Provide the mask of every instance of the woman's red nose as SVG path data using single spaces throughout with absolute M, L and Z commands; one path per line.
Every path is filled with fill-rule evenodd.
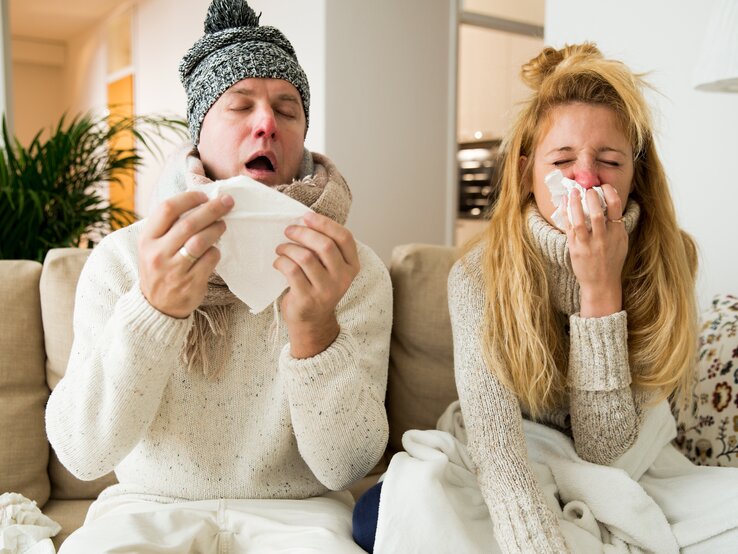
M 587 171 L 583 171 L 575 173 L 574 180 L 587 190 L 593 187 L 600 185 L 599 178 L 594 173 Z

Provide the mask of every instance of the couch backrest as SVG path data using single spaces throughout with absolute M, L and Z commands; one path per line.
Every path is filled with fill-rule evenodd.
M 46 376 L 49 387 L 52 391 L 65 373 L 73 339 L 73 317 L 76 288 L 80 273 L 90 253 L 90 250 L 71 248 L 52 249 L 46 256 L 40 282 L 40 292 L 46 352 Z M 83 481 L 76 478 L 61 464 L 51 448 L 48 471 L 51 485 L 51 497 L 57 499 L 95 499 L 102 490 L 117 481 L 113 473 L 92 481 Z
M 0 305 L 2 310 L 0 322 L 0 492 L 18 492 L 34 500 L 42 507 L 49 498 L 50 484 L 47 471 L 49 448 L 45 433 L 44 412 L 49 392 L 46 383 L 44 367 L 44 340 L 41 318 L 39 283 L 42 267 L 38 262 L 22 260 L 0 260 Z
M 449 404 L 458 397 L 454 381 L 452 337 L 447 302 L 447 280 L 450 269 L 458 255 L 456 249 L 436 245 L 409 244 L 396 247 L 393 251 L 390 269 L 394 298 L 393 327 L 391 341 L 389 373 L 386 404 L 390 426 L 388 454 L 402 450 L 402 434 L 409 429 L 435 429 L 437 420 Z
M 89 254 L 88 250 L 67 248 L 50 250 L 43 265 L 36 262 L 0 260 L 0 305 L 3 311 L 0 322 L 0 438 L 0 492 L 18 492 L 44 506 L 48 499 L 94 499 L 106 487 L 115 482 L 113 473 L 89 483 L 76 479 L 60 464 L 49 445 L 45 434 L 45 407 L 50 393 L 64 374 L 72 344 L 73 335 L 72 322 L 76 287 L 80 272 Z
M 91 251 L 72 247 L 49 250 L 45 259 L 40 281 L 40 295 L 46 355 L 46 379 L 51 391 L 56 386 L 65 373 L 73 339 L 73 314 L 76 288 L 80 273 Z M 58 460 L 52 448 L 48 468 L 51 487 L 51 497 L 57 499 L 95 499 L 102 490 L 116 481 L 113 473 L 92 481 L 81 481 L 68 472 Z
M 0 287 L 0 305 L 5 309 L 0 323 L 0 421 L 20 421 L 19 426 L 0 426 L 0 444 L 14 445 L 9 449 L 0 449 L 0 490 L 21 492 L 42 506 L 49 497 L 60 499 L 94 498 L 106 487 L 116 481 L 112 473 L 91 483 L 77 480 L 59 463 L 47 444 L 44 426 L 44 411 L 49 392 L 64 375 L 72 343 L 72 325 L 76 284 L 90 251 L 70 248 L 50 250 L 43 265 L 26 261 L 0 261 L 0 279 L 9 286 Z M 451 333 L 447 305 L 446 280 L 457 255 L 454 248 L 411 243 L 394 249 L 390 270 L 394 291 L 394 319 L 391 345 L 387 405 L 390 428 L 389 454 L 401 450 L 401 437 L 405 430 L 434 428 L 438 418 L 450 402 L 457 398 L 454 380 Z

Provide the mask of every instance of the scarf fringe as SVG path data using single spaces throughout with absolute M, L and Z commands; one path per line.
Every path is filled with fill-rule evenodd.
M 279 308 L 279 303 L 281 296 L 274 300 L 272 307 L 274 317 L 270 327 L 270 333 L 272 344 L 272 355 L 276 355 L 279 344 L 279 337 L 281 326 L 281 320 Z
M 229 323 L 231 310 L 228 305 L 216 305 L 197 308 L 193 314 L 194 320 L 181 354 L 182 360 L 186 366 L 188 373 L 201 369 L 205 377 L 212 380 L 218 379 L 225 365 L 225 356 L 222 348 Z M 210 357 L 215 353 L 213 361 Z M 212 342 L 212 348 L 209 347 Z

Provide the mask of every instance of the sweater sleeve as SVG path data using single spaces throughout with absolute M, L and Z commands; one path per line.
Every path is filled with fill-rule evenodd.
M 392 315 L 392 291 L 388 272 L 381 260 L 367 247 L 359 245 L 361 270 L 337 307 L 337 318 L 341 329 L 337 338 L 326 350 L 311 358 L 297 360 L 291 356 L 289 343 L 283 348 L 278 369 L 287 375 L 287 385 L 291 416 L 300 454 L 317 478 L 329 489 L 340 490 L 366 475 L 382 456 L 388 439 L 388 424 L 384 402 L 387 380 L 387 373 Z
M 636 440 L 639 430 L 641 407 L 635 399 L 631 387 L 631 376 L 628 358 L 627 339 L 627 313 L 622 311 L 602 318 L 582 318 L 575 314 L 570 317 L 570 346 L 568 378 L 572 432 L 577 453 L 585 460 L 598 464 L 609 465 L 627 450 Z
M 504 386 L 485 363 L 480 336 L 482 330 L 485 301 L 481 272 L 471 260 L 462 260 L 455 265 L 449 277 L 449 305 L 453 335 L 456 381 L 469 442 L 469 453 L 477 469 L 477 479 L 495 527 L 496 537 L 503 553 L 559 553 L 568 551 L 554 514 L 547 504 L 530 465 L 522 425 L 522 417 L 517 397 Z
M 49 439 L 63 465 L 79 478 L 88 480 L 97 478 L 111 471 L 135 447 L 155 417 L 165 387 L 177 362 L 179 352 L 190 326 L 190 321 L 172 318 L 159 312 L 149 304 L 140 291 L 133 252 L 129 251 L 135 230 L 124 229 L 110 236 L 94 249 L 82 271 L 77 288 L 73 325 L 74 341 L 65 375 L 53 391 L 47 404 L 46 426 Z

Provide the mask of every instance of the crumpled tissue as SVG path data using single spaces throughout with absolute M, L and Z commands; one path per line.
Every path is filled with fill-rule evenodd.
M 227 228 L 217 244 L 222 256 L 215 270 L 233 293 L 249 307 L 251 313 L 260 313 L 277 299 L 288 286 L 286 278 L 272 266 L 277 256 L 275 250 L 278 245 L 289 241 L 284 234 L 286 227 L 293 224 L 303 224 L 303 216 L 312 210 L 301 203 L 277 191 L 246 176 L 240 176 L 204 185 L 198 185 L 191 187 L 206 193 L 212 199 L 221 194 L 230 194 L 236 202 L 231 211 L 222 218 Z
M 30 500 L 19 493 L 6 492 L 0 495 L 0 554 L 55 554 L 55 549 L 51 540 L 62 528 L 59 524 L 43 514 L 34 501 Z
M 570 198 L 571 191 L 575 189 L 579 191 L 587 228 L 591 231 L 591 222 L 589 208 L 585 196 L 586 189 L 574 180 L 566 178 L 560 170 L 556 170 L 545 176 L 544 181 L 548 188 L 551 194 L 553 206 L 557 207 L 551 217 L 555 225 L 562 230 L 566 230 L 567 220 L 570 224 L 572 220 L 571 205 L 567 201 L 567 210 L 565 211 L 563 205 L 563 201 L 564 197 Z M 604 194 L 601 187 L 596 186 L 591 188 L 597 193 L 600 203 L 601 208 L 606 211 L 606 204 Z

